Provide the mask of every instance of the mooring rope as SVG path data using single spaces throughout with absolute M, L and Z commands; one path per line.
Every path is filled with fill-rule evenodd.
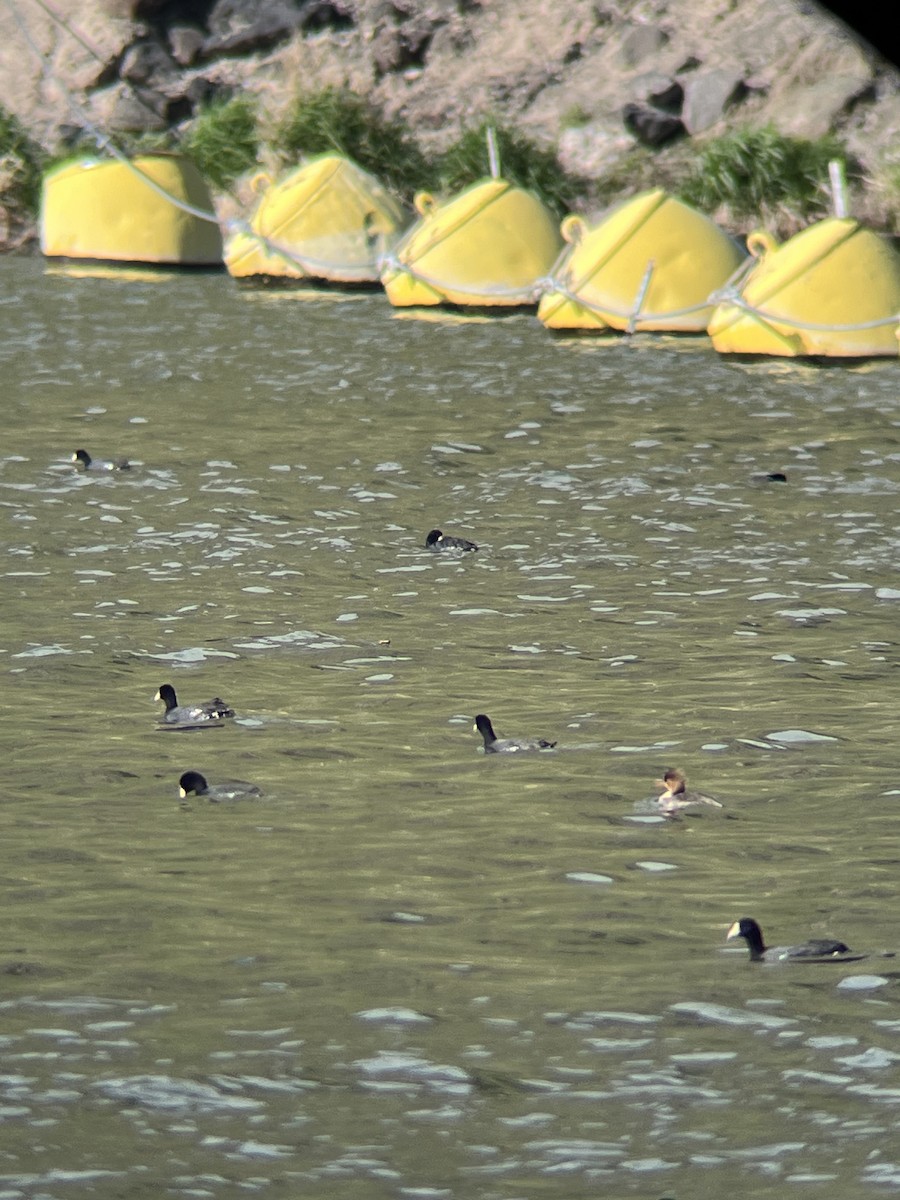
M 395 252 L 386 255 L 382 261 L 383 272 L 390 271 L 406 274 L 439 293 L 446 293 L 449 289 L 470 297 L 488 296 L 502 298 L 524 304 L 532 304 L 537 302 L 539 291 L 539 279 L 527 286 L 511 287 L 504 287 L 500 285 L 483 285 L 477 286 L 451 281 L 438 279 L 429 275 L 409 262 L 400 259 Z
M 542 295 L 555 292 L 601 317 L 608 313 L 626 323 L 669 320 L 699 312 L 715 303 L 709 299 L 684 307 L 657 312 L 643 312 L 639 306 L 640 294 L 636 306 L 629 310 L 620 309 L 611 304 L 602 304 L 592 301 L 570 289 L 568 285 L 552 276 L 538 282 Z
M 815 332 L 852 332 L 878 328 L 900 323 L 900 312 L 881 318 L 876 318 L 868 321 L 843 324 L 832 324 L 816 323 L 755 306 L 746 300 L 739 292 L 723 288 L 719 293 L 713 293 L 711 298 L 715 304 L 729 304 L 751 315 L 769 323 Z

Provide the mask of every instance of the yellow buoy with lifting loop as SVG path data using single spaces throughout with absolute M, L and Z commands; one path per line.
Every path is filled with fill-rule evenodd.
M 548 328 L 560 330 L 704 332 L 713 309 L 709 295 L 730 279 L 745 257 L 736 243 L 707 216 L 658 188 L 642 193 L 618 206 L 591 228 L 581 217 L 567 217 L 560 228 L 568 245 L 544 285 L 537 316 Z
M 381 280 L 391 303 L 397 307 L 447 304 L 490 308 L 536 304 L 538 284 L 558 255 L 562 242 L 552 214 L 535 195 L 500 178 L 495 143 L 491 152 L 491 177 L 477 182 L 443 203 L 427 192 L 418 194 L 414 202 L 420 218 L 388 258 Z
M 714 347 L 721 352 L 786 356 L 868 357 L 897 355 L 900 320 L 900 256 L 885 239 L 847 215 L 840 188 L 836 188 L 836 215 L 817 222 L 780 245 L 766 231 L 756 231 L 748 237 L 748 246 L 756 261 L 740 287 L 721 297 L 708 329 Z
M 233 277 L 247 280 L 255 278 L 308 279 L 347 284 L 378 283 L 383 256 L 392 248 L 407 222 L 402 209 L 376 178 L 338 152 L 328 152 L 312 159 L 274 182 L 262 173 L 251 181 L 260 198 L 249 220 L 235 223 L 236 229 L 225 245 L 225 263 Z

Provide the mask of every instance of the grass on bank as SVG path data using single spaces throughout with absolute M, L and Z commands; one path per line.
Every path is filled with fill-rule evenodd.
M 237 96 L 223 101 L 217 101 L 203 108 L 190 124 L 181 139 L 181 148 L 193 161 L 208 181 L 221 190 L 228 190 L 239 177 L 251 170 L 258 164 L 260 155 L 260 141 L 255 103 L 246 96 Z
M 594 197 L 600 208 L 647 189 L 660 186 L 714 219 L 734 233 L 744 233 L 763 225 L 781 239 L 832 213 L 828 165 L 833 158 L 844 163 L 849 188 L 860 179 L 860 168 L 840 140 L 832 136 L 810 140 L 782 135 L 770 127 L 744 129 L 705 141 L 683 139 L 657 150 L 638 145 L 626 154 L 594 185 Z M 891 214 L 900 212 L 900 170 L 893 206 L 884 195 L 881 201 L 882 212 L 877 218 L 851 204 L 852 214 L 876 227 L 891 226 Z
M 0 205 L 17 219 L 32 218 L 37 212 L 40 200 L 42 174 L 45 156 L 40 146 L 29 137 L 16 117 L 0 104 Z
M 496 122 L 485 120 L 478 125 L 467 129 L 444 153 L 436 165 L 440 188 L 445 192 L 454 193 L 490 173 L 488 131 L 493 130 L 498 153 L 500 176 L 506 180 L 537 195 L 550 210 L 560 218 L 579 207 L 585 191 L 585 182 L 562 170 L 554 151 L 544 148 L 513 129 Z
M 832 199 L 829 187 L 829 162 L 836 159 L 844 163 L 848 181 L 859 176 L 859 169 L 839 140 L 832 135 L 812 140 L 782 135 L 770 125 L 760 128 L 746 128 L 709 141 L 702 148 L 678 188 L 681 198 L 705 212 L 715 213 L 724 208 L 727 219 L 741 223 L 748 218 L 799 228 L 831 212 Z
M 374 175 L 408 202 L 416 191 L 433 184 L 431 165 L 403 123 L 387 119 L 374 105 L 348 89 L 328 87 L 320 91 L 298 94 L 277 126 L 272 141 L 272 148 L 285 166 L 294 166 L 302 157 L 333 151 L 346 156 Z
M 408 203 L 419 190 L 451 194 L 490 174 L 487 134 L 489 126 L 494 128 L 502 177 L 534 192 L 560 217 L 572 208 L 583 184 L 561 170 L 554 152 L 543 148 L 507 126 L 486 120 L 467 130 L 442 154 L 429 158 L 418 146 L 410 130 L 401 122 L 389 120 L 373 105 L 348 90 L 329 87 L 321 91 L 297 95 L 276 131 L 272 145 L 284 165 L 296 163 L 302 156 L 332 151 L 343 153 L 386 184 Z

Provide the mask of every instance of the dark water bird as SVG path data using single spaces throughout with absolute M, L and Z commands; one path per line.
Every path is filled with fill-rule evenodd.
M 425 548 L 439 551 L 444 550 L 473 551 L 478 550 L 478 545 L 471 541 L 464 538 L 446 535 L 439 529 L 433 529 L 426 535 Z
M 72 462 L 79 465 L 84 471 L 107 472 L 130 469 L 131 464 L 125 459 L 115 460 L 93 459 L 84 448 L 79 448 L 72 454 Z
M 726 940 L 740 937 L 745 939 L 749 948 L 751 961 L 777 962 L 790 960 L 825 961 L 836 959 L 847 961 L 846 956 L 852 954 L 850 948 L 841 941 L 828 938 L 816 938 L 794 946 L 766 947 L 759 924 L 753 918 L 745 917 L 734 922 L 728 930 Z
M 192 795 L 204 798 L 212 803 L 218 803 L 247 798 L 260 798 L 263 794 L 261 789 L 252 784 L 243 781 L 231 780 L 210 785 L 201 773 L 194 771 L 187 771 L 181 775 L 179 782 L 180 788 L 180 797 L 184 799 Z
M 164 703 L 167 708 L 162 719 L 166 724 L 192 727 L 219 724 L 223 719 L 235 717 L 235 712 L 219 697 L 200 704 L 179 706 L 173 685 L 167 683 L 162 685 L 156 694 L 155 699 Z
M 722 803 L 705 793 L 687 789 L 686 774 L 680 768 L 668 768 L 665 773 L 662 780 L 657 781 L 657 786 L 664 789 L 658 798 L 659 809 L 666 815 L 671 815 L 691 806 L 706 805 L 722 809 Z
M 551 749 L 557 745 L 556 741 L 549 741 L 539 738 L 497 738 L 495 734 L 489 717 L 484 714 L 478 714 L 475 718 L 474 729 L 483 736 L 485 753 L 512 753 L 547 750 Z

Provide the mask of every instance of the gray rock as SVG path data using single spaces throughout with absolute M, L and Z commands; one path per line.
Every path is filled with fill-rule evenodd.
M 289 0 L 259 0 L 249 5 L 242 0 L 218 0 L 211 7 L 206 20 L 206 25 L 211 39 L 227 39 L 257 27 L 280 28 L 290 31 L 300 23 L 300 11 L 298 6 Z
M 296 24 L 286 24 L 277 14 L 270 13 L 264 15 L 258 20 L 227 33 L 213 35 L 206 39 L 202 47 L 199 57 L 205 61 L 219 57 L 235 57 L 250 56 L 270 49 L 287 40 L 296 28 Z
M 867 93 L 871 86 L 871 82 L 852 75 L 824 77 L 815 83 L 793 89 L 791 93 L 792 104 L 785 108 L 785 115 L 776 123 L 781 132 L 811 139 L 822 137 L 832 129 L 840 117 L 850 110 L 856 101 Z
M 342 28 L 351 23 L 347 7 L 339 0 L 268 0 L 258 0 L 250 6 L 243 0 L 218 0 L 211 10 L 207 22 L 211 34 L 203 44 L 201 56 L 205 59 L 221 56 L 234 57 L 250 55 L 267 50 L 287 40 L 298 31 L 309 32 L 332 28 Z
M 645 105 L 630 103 L 624 106 L 622 113 L 624 125 L 640 142 L 652 147 L 659 147 L 683 135 L 685 131 L 685 127 L 680 118 Z
M 105 131 L 118 132 L 155 132 L 167 128 L 167 122 L 163 114 L 165 110 L 165 98 L 160 94 L 143 88 L 137 89 L 121 82 L 92 96 L 90 115 L 94 124 Z
M 187 67 L 196 61 L 205 40 L 203 33 L 197 28 L 186 26 L 174 26 L 169 31 L 168 35 L 170 50 L 173 58 L 179 65 Z
M 626 67 L 634 68 L 647 59 L 656 55 L 665 47 L 669 40 L 669 36 L 663 29 L 653 25 L 634 25 L 622 36 L 619 49 L 620 60 Z
M 147 84 L 173 74 L 176 69 L 176 64 L 162 44 L 153 39 L 135 41 L 125 49 L 120 62 L 118 73 L 120 78 L 129 82 L 139 84 Z
M 720 121 L 728 108 L 746 95 L 746 88 L 740 73 L 727 69 L 713 69 L 699 72 L 690 76 L 685 82 L 682 118 L 689 133 L 693 135 L 704 131 Z
M 876 71 L 871 55 L 849 38 L 835 40 L 828 37 L 826 30 L 820 30 L 809 42 L 773 84 L 771 98 L 777 109 L 775 124 L 780 131 L 798 136 L 813 138 L 820 137 L 842 123 L 843 116 L 862 99 L 874 99 Z

